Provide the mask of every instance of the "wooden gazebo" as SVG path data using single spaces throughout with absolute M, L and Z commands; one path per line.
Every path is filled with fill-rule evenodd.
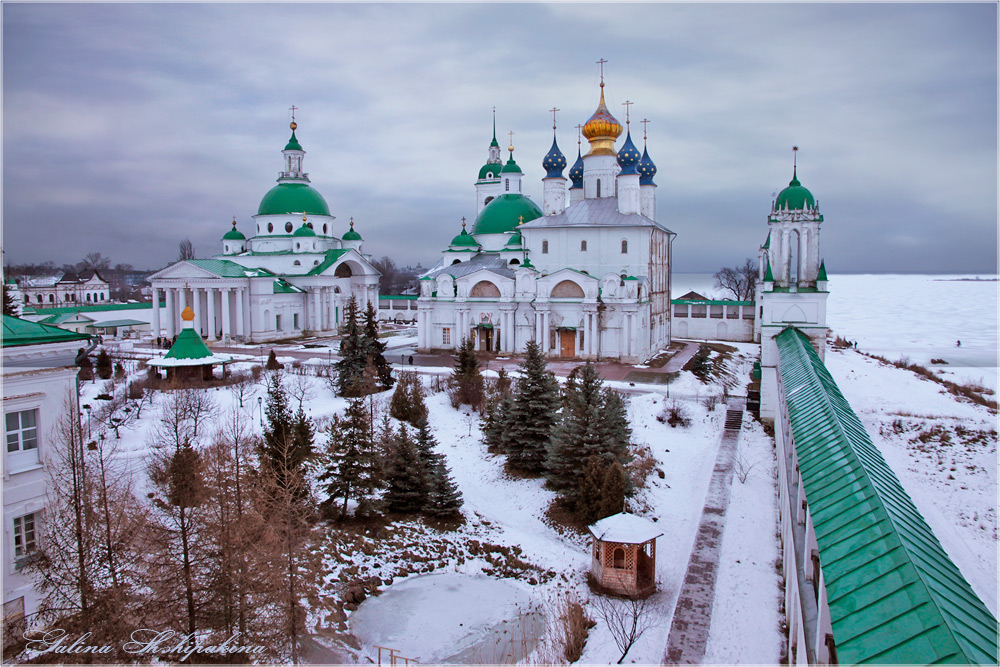
M 182 330 L 169 351 L 164 357 L 155 358 L 147 362 L 149 366 L 166 369 L 167 380 L 181 383 L 205 381 L 210 381 L 214 378 L 213 365 L 222 365 L 225 374 L 225 364 L 233 362 L 233 357 L 226 355 L 216 355 L 211 352 L 197 332 L 193 329 L 194 311 L 187 305 L 180 316 L 184 322 Z
M 655 540 L 662 534 L 652 522 L 632 514 L 619 513 L 600 520 L 590 526 L 589 530 L 593 537 L 592 552 L 592 573 L 598 586 L 610 593 L 636 598 L 647 597 L 656 591 L 655 572 Z

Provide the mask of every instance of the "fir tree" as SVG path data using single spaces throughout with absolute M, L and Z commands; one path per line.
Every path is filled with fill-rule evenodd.
M 94 380 L 93 363 L 88 355 L 81 349 L 76 360 L 76 365 L 80 368 L 78 375 L 81 381 Z
M 624 404 L 618 394 L 603 387 L 603 382 L 593 365 L 589 364 L 574 369 L 563 387 L 563 408 L 561 416 L 553 431 L 546 464 L 549 486 L 560 493 L 571 509 L 580 512 L 586 503 L 592 502 L 590 495 L 597 491 L 592 486 L 603 484 L 604 472 L 599 481 L 584 482 L 590 457 L 597 456 L 605 467 L 616 461 L 620 463 L 627 461 L 630 434 Z
M 395 389 L 390 402 L 390 415 L 395 418 L 417 427 L 422 419 L 426 419 L 428 414 L 426 405 L 424 401 L 424 393 L 423 386 L 418 375 L 411 371 L 405 371 L 400 373 Z
M 558 417 L 559 402 L 558 385 L 553 374 L 547 370 L 546 360 L 539 345 L 530 340 L 526 349 L 526 355 L 520 367 L 522 375 L 517 384 L 511 408 L 504 421 L 504 447 L 507 451 L 509 463 L 515 468 L 528 472 L 539 473 L 544 471 L 548 447 L 553 427 Z
M 8 285 L 5 281 L 3 287 L 3 302 L 2 311 L 4 315 L 13 316 L 17 316 L 17 307 Z
M 456 515 L 462 504 L 462 496 L 451 476 L 443 455 L 434 451 L 437 443 L 431 434 L 426 419 L 420 421 L 418 428 L 417 445 L 418 456 L 421 460 L 427 476 L 428 495 L 426 505 L 426 511 L 429 515 L 441 518 Z
M 474 344 L 471 338 L 464 338 L 459 348 L 455 367 L 451 378 L 454 388 L 453 405 L 468 404 L 474 409 L 482 409 L 484 398 L 484 380 L 475 353 Z
M 387 511 L 391 513 L 410 514 L 417 513 L 425 509 L 428 499 L 428 482 L 425 469 L 421 462 L 421 456 L 407 430 L 406 426 L 402 425 L 396 439 L 393 457 L 389 465 L 387 480 L 388 488 L 384 498 Z
M 362 399 L 350 400 L 344 419 L 335 419 L 327 431 L 328 442 L 325 471 L 319 476 L 320 482 L 326 482 L 325 490 L 331 503 L 337 499 L 343 498 L 342 515 L 346 516 L 349 499 L 361 501 L 371 496 L 378 484 L 377 465 L 373 444 L 369 432 L 369 418 Z
M 96 368 L 96 372 L 99 378 L 103 380 L 111 379 L 113 370 L 111 357 L 106 350 L 102 349 L 97 358 Z
M 306 460 L 311 454 L 312 426 L 301 411 L 294 418 L 289 408 L 287 396 L 278 374 L 272 372 L 267 379 L 266 424 L 259 457 L 262 473 L 272 474 L 276 484 L 284 491 L 294 490 L 298 497 L 306 493 L 306 485 L 302 482 L 304 474 L 303 468 Z
M 574 512 L 584 523 L 588 525 L 593 523 L 600 518 L 598 515 L 601 509 L 602 490 L 608 466 L 598 455 L 590 455 L 587 460 L 581 476 L 577 496 L 581 500 Z
M 278 370 L 282 368 L 282 366 L 277 360 L 275 350 L 271 349 L 266 362 L 265 367 L 266 370 Z
M 379 390 L 387 390 L 393 386 L 394 380 L 391 373 L 391 369 L 384 356 L 386 344 L 379 336 L 379 328 L 376 309 L 372 302 L 368 300 L 366 309 L 362 341 L 365 360 L 371 360 L 375 367 L 378 380 Z
M 358 321 L 357 303 L 353 294 L 345 308 L 345 322 L 341 330 L 340 354 L 341 358 L 335 365 L 338 375 L 337 379 L 340 395 L 347 397 L 353 397 L 360 396 L 359 381 L 364 371 L 367 359 L 365 355 L 362 330 Z
M 121 362 L 116 362 L 114 366 L 114 377 L 116 381 L 120 381 L 126 379 L 126 372 Z
M 626 488 L 626 477 L 622 465 L 616 460 L 605 467 L 605 474 L 601 488 L 597 515 L 595 521 L 624 511 L 624 504 Z

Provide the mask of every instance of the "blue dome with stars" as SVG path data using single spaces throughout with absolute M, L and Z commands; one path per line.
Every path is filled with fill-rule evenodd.
M 567 161 L 565 157 L 558 148 L 555 137 L 554 137 L 552 146 L 547 154 L 543 157 L 542 165 L 546 172 L 546 178 L 556 177 L 563 178 L 562 172 L 567 165 Z
M 576 161 L 569 171 L 569 177 L 572 182 L 571 189 L 582 189 L 583 185 L 584 165 L 581 154 L 578 148 L 578 157 Z
M 636 168 L 640 176 L 640 185 L 655 185 L 653 178 L 658 170 L 655 165 L 649 157 L 646 149 L 644 148 L 643 154 Z
M 641 157 L 639 152 L 631 140 L 630 133 L 628 133 L 625 142 L 617 155 L 617 161 L 621 169 L 620 175 L 634 174 L 638 173 L 636 166 L 639 162 Z

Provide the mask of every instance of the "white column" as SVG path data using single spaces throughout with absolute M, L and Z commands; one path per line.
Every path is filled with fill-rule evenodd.
M 314 305 L 312 314 L 312 327 L 313 331 L 317 331 L 322 328 L 321 323 L 322 314 L 321 309 L 321 287 L 314 287 L 312 291 L 313 303 Z
M 543 316 L 542 323 L 542 328 L 543 350 L 547 353 L 551 352 L 550 337 L 550 311 L 544 311 L 542 315 Z
M 787 228 L 782 231 L 782 239 L 781 250 L 782 254 L 781 271 L 782 275 L 780 279 L 783 285 L 787 286 L 790 281 L 790 262 L 791 258 L 790 237 L 790 232 Z
M 230 293 L 231 289 L 228 287 L 223 287 L 220 291 L 220 295 L 222 315 L 222 328 L 223 338 L 226 339 L 230 338 L 232 334 L 230 314 Z
M 207 337 L 210 342 L 216 340 L 216 326 L 215 321 L 216 317 L 215 300 L 215 290 L 210 287 L 205 289 L 207 304 L 207 309 L 208 313 L 207 320 Z
M 194 327 L 195 331 L 200 335 L 202 334 L 202 328 L 203 322 L 201 302 L 200 294 L 198 288 L 191 288 L 192 294 L 192 306 L 195 314 Z
M 245 334 L 244 323 L 244 288 L 238 286 L 235 293 L 236 301 L 236 333 L 241 336 Z
M 152 336 L 154 339 L 160 335 L 160 317 L 159 294 L 159 288 L 153 286 L 152 291 Z
M 801 283 L 810 275 L 809 270 L 810 266 L 809 263 L 808 228 L 802 228 L 798 236 L 799 244 L 797 255 L 797 282 Z
M 166 312 L 166 336 L 172 338 L 174 333 L 176 318 L 174 310 L 175 306 L 174 301 L 174 288 L 165 288 Z

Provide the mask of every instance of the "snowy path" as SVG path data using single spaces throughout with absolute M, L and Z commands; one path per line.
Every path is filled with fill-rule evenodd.
M 674 611 L 664 662 L 672 664 L 699 664 L 704 656 L 709 636 L 715 591 L 716 577 L 733 477 L 734 457 L 738 446 L 743 413 L 742 406 L 727 410 L 726 426 L 721 439 L 694 547 L 691 554 L 680 595 Z

